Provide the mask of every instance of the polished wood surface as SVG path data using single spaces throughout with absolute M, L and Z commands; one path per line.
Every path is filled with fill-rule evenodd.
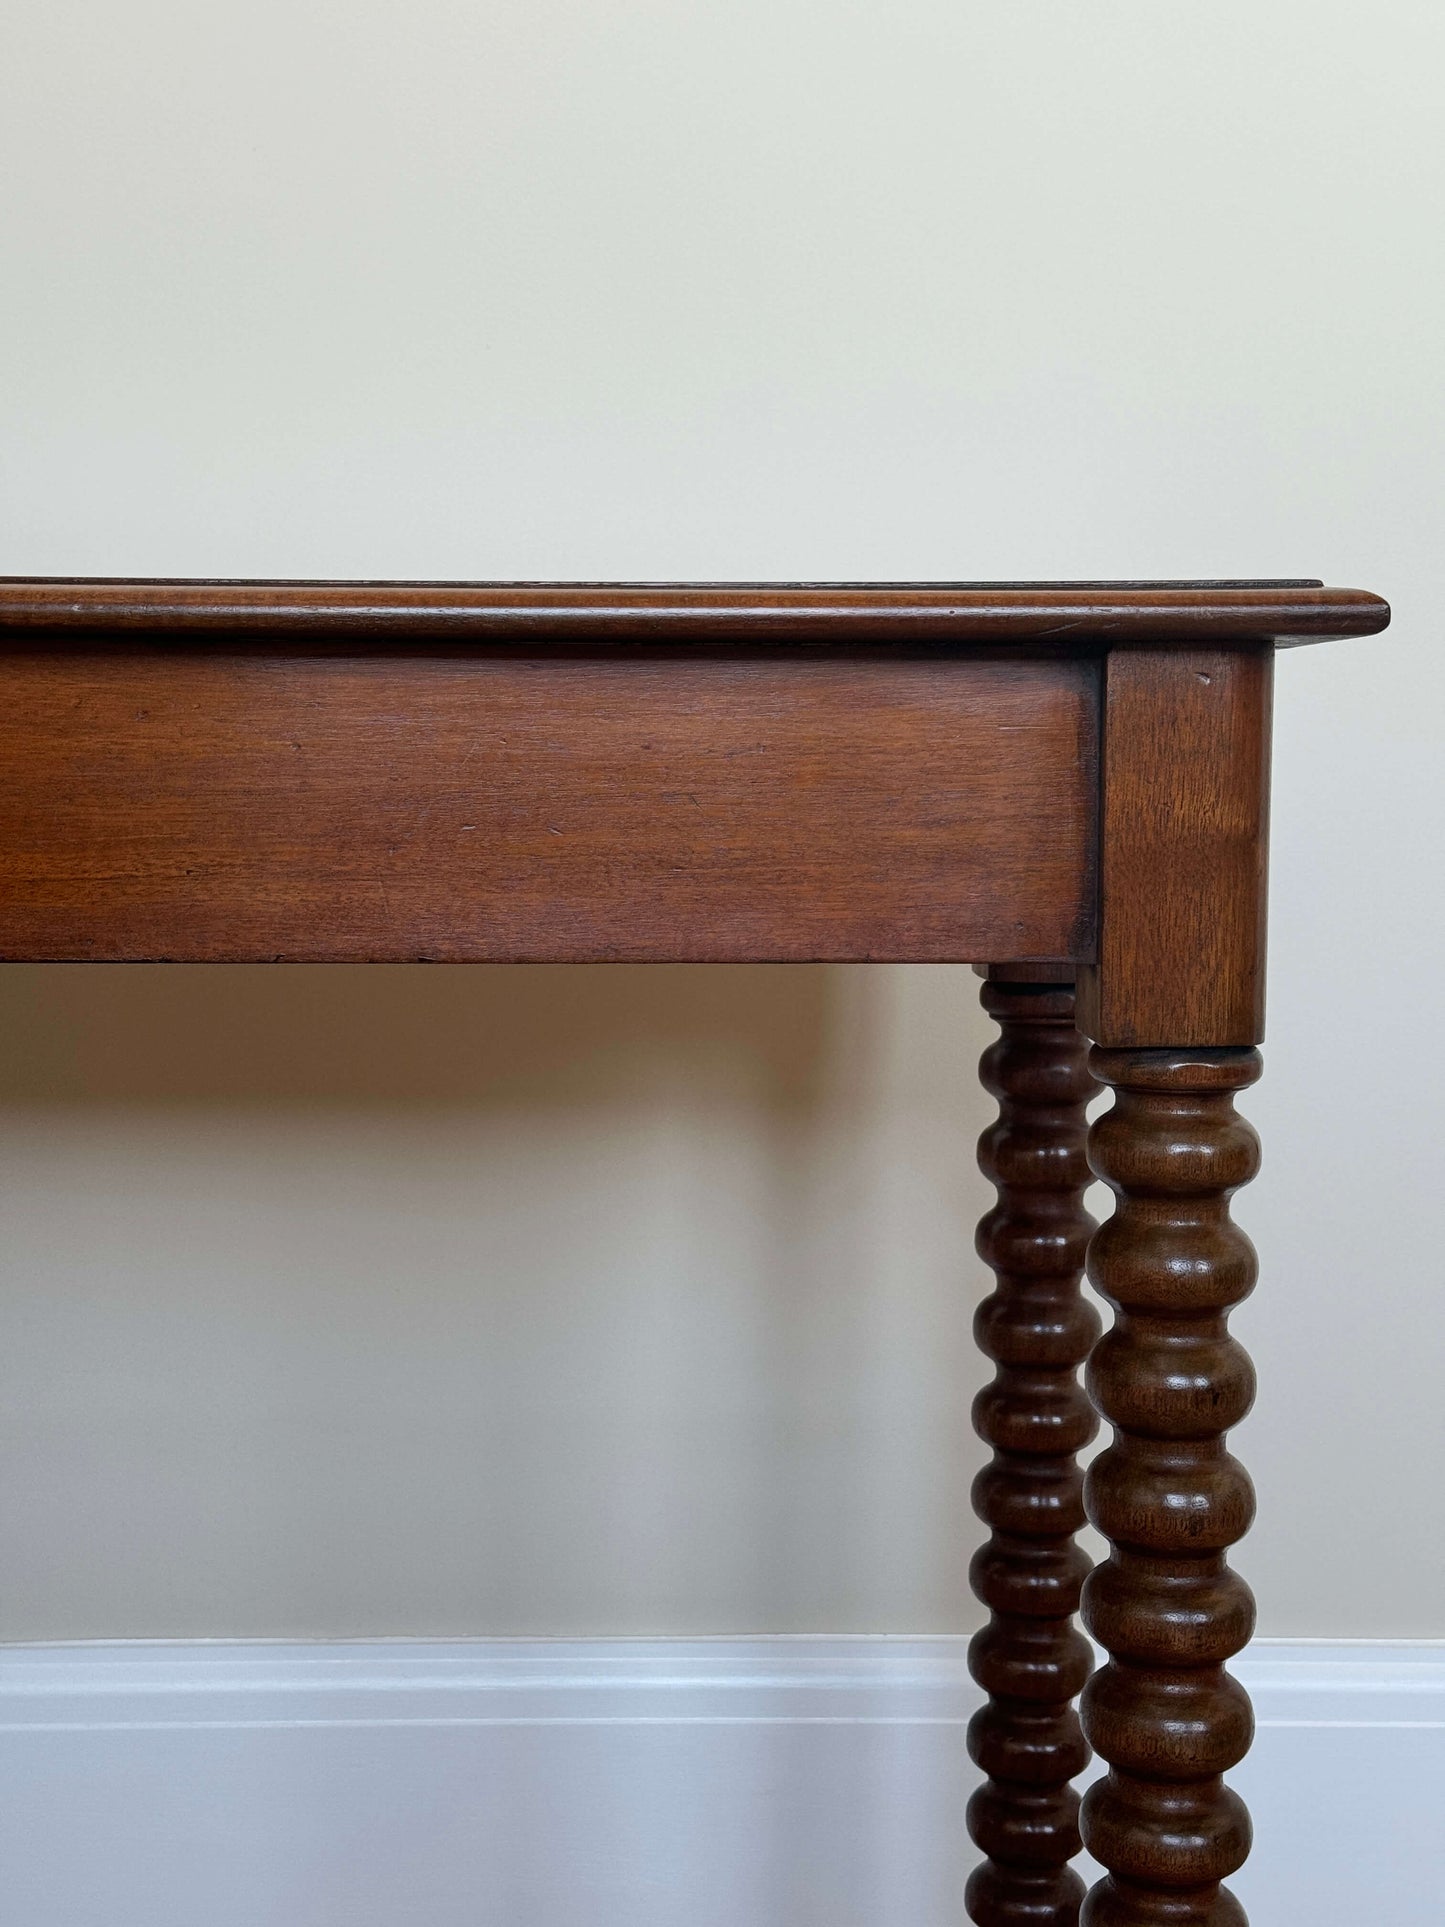
M 1230 1217 L 1230 1198 L 1259 1168 L 1259 1139 L 1234 1108 L 1234 1094 L 1260 1075 L 1258 1051 L 1096 1050 L 1089 1063 L 1116 1098 L 1089 1134 L 1092 1167 L 1117 1195 L 1116 1211 L 1097 1231 L 1089 1248 L 1089 1280 L 1114 1308 L 1115 1322 L 1093 1351 L 1087 1372 L 1092 1398 L 1114 1428 L 1114 1443 L 1089 1468 L 1086 1490 L 1089 1519 L 1110 1542 L 1110 1557 L 1089 1576 L 1084 1595 L 1085 1623 L 1110 1657 L 1084 1690 L 1084 1730 L 1111 1772 L 1085 1796 L 1084 1843 L 1111 1876 L 1090 1895 L 1083 1917 L 1087 1927 L 1239 1927 L 1244 1911 L 1220 1883 L 1244 1862 L 1252 1836 L 1246 1807 L 1220 1777 L 1246 1754 L 1253 1730 L 1249 1700 L 1223 1666 L 1250 1638 L 1255 1610 L 1247 1584 L 1227 1565 L 1226 1552 L 1248 1529 L 1255 1509 L 1251 1481 L 1222 1438 L 1251 1408 L 1255 1380 L 1248 1356 L 1227 1331 L 1227 1312 L 1252 1290 L 1257 1272 L 1254 1247 Z
M 0 958 L 220 961 L 968 959 L 991 950 L 1047 958 L 1091 943 L 1097 664 L 1083 660 L 570 656 L 559 663 L 503 654 L 161 649 L 140 641 L 132 647 L 0 653 L 0 813 Z
M 975 1492 L 990 1537 L 972 1571 L 992 1618 L 971 1653 L 989 1700 L 969 1740 L 987 1779 L 968 1816 L 985 1861 L 967 1892 L 980 1927 L 1239 1927 L 1244 1913 L 1222 1884 L 1249 1850 L 1249 1816 L 1222 1778 L 1249 1746 L 1250 1706 L 1223 1666 L 1250 1636 L 1253 1601 L 1224 1555 L 1250 1524 L 1253 1495 L 1222 1437 L 1248 1410 L 1254 1380 L 1225 1316 L 1254 1284 L 1254 1255 L 1227 1206 L 1257 1165 L 1257 1141 L 1232 1100 L 1258 1074 L 1263 1005 L 1270 695 L 1275 645 L 1376 633 L 1390 616 L 1379 597 L 1311 582 L 671 585 L 182 582 L 0 579 L 0 959 L 988 959 L 984 1002 L 1002 1026 L 982 1072 L 1001 1109 L 980 1150 L 999 1195 L 978 1242 L 998 1281 L 977 1330 L 998 1371 L 975 1411 L 994 1456 Z M 1089 1277 L 1115 1308 L 1115 1325 L 1091 1350 L 1087 1388 L 1115 1436 L 1084 1482 L 1088 1514 L 1112 1548 L 1083 1588 L 1085 1622 L 1111 1657 L 1083 1691 L 1083 1732 L 1111 1769 L 1082 1804 L 1083 1839 L 1109 1874 L 1080 1905 L 1072 1780 L 1087 1754 L 1070 1705 L 1091 1657 L 1071 1619 L 1081 1578 L 1078 1454 L 1094 1423 L 1075 1376 L 1096 1329 L 1077 1289 L 1086 1235 L 1083 1107 L 1092 1085 L 1076 1028 L 1095 1042 L 1091 1072 L 1116 1092 L 1088 1142 L 1118 1207 L 1089 1244 Z
M 1135 640 L 1157 647 L 1195 647 L 1233 640 L 1296 642 L 1375 633 L 1389 622 L 1389 607 L 1375 595 L 1311 581 L 916 584 L 577 584 L 296 582 L 0 578 L 0 631 L 66 633 L 89 630 L 199 637 L 260 634 L 346 641 L 506 643 L 596 646 L 602 643 L 704 646 L 845 647 L 857 644 L 1068 651 Z
M 1268 648 L 1145 650 L 1128 646 L 1110 652 L 1104 668 L 1097 949 L 1080 974 L 1080 1023 L 1094 1042 L 1112 1046 L 1254 1044 L 1263 1037 L 1268 791 L 1273 657 Z
M 970 1645 L 970 1670 L 990 1699 L 969 1726 L 970 1754 L 987 1776 L 967 1809 L 971 1836 L 986 1858 L 968 1882 L 965 1906 L 976 1927 L 1076 1927 L 1084 1887 L 1068 1863 L 1079 1853 L 1078 1796 L 1070 1783 L 1089 1760 L 1074 1702 L 1091 1668 L 1091 1650 L 1073 1621 L 1089 1562 L 1073 1536 L 1084 1523 L 1083 1475 L 1076 1458 L 1098 1424 L 1077 1372 L 1098 1335 L 1099 1319 L 1079 1290 L 1093 1221 L 1082 1204 L 1088 1181 L 1085 1106 L 1097 1088 L 1076 1026 L 1072 985 L 1010 980 L 1002 969 L 980 996 L 1002 1033 L 981 1057 L 980 1080 L 999 1103 L 999 1116 L 979 1140 L 979 1166 L 996 1187 L 997 1203 L 979 1224 L 976 1249 L 996 1276 L 996 1288 L 978 1309 L 974 1336 L 998 1371 L 974 1403 L 975 1426 L 994 1454 L 974 1484 L 974 1507 L 991 1532 L 970 1568 L 973 1588 L 992 1616 Z

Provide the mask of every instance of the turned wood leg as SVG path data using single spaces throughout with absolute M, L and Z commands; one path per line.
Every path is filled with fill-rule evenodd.
M 1255 1608 L 1247 1585 L 1227 1566 L 1225 1552 L 1251 1524 L 1254 1495 L 1246 1472 L 1225 1450 L 1222 1436 L 1250 1407 L 1254 1383 L 1249 1357 L 1226 1330 L 1227 1310 L 1248 1295 L 1257 1274 L 1253 1247 L 1229 1216 L 1229 1198 L 1258 1168 L 1258 1139 L 1234 1108 L 1234 1094 L 1260 1074 L 1256 1049 L 1094 1049 L 1093 1074 L 1116 1091 L 1114 1107 L 1096 1122 L 1090 1136 L 1091 1165 L 1116 1193 L 1117 1207 L 1089 1247 L 1089 1279 L 1115 1308 L 1115 1323 L 1092 1354 L 1087 1379 L 1096 1405 L 1115 1428 L 1114 1444 L 1089 1468 L 1088 1516 L 1111 1543 L 1110 1557 L 1090 1575 L 1084 1594 L 1085 1623 L 1110 1656 L 1083 1694 L 1084 1732 L 1112 1770 L 1085 1796 L 1084 1842 L 1110 1875 L 1090 1892 L 1082 1917 L 1089 1927 L 1243 1927 L 1246 1915 L 1220 1882 L 1243 1863 L 1251 1843 L 1248 1811 L 1221 1778 L 1249 1749 L 1253 1721 L 1247 1695 L 1222 1667 L 1250 1638 Z
M 1069 1783 L 1089 1758 L 1073 1703 L 1088 1674 L 1093 1656 L 1073 1620 L 1088 1562 L 1073 1536 L 1083 1523 L 1082 1476 L 1074 1456 L 1096 1431 L 1096 1419 L 1077 1375 L 1098 1331 L 1097 1316 L 1081 1297 L 1080 1284 L 1092 1220 L 1082 1207 L 1087 1167 L 1085 1104 L 1096 1088 L 1087 1066 L 1087 1046 L 1075 1029 L 1072 984 L 989 981 L 981 999 L 1002 1030 L 981 1060 L 981 1080 L 999 1102 L 1000 1115 L 979 1140 L 980 1167 L 996 1186 L 999 1201 L 980 1223 L 976 1249 L 997 1275 L 997 1287 L 978 1309 L 975 1335 L 998 1372 L 974 1404 L 975 1427 L 995 1452 L 974 1485 L 974 1506 L 992 1534 L 973 1562 L 971 1583 L 992 1617 L 970 1646 L 970 1671 L 990 1697 L 969 1728 L 970 1754 L 988 1777 L 968 1806 L 969 1833 L 987 1858 L 967 1883 L 966 1910 L 978 1927 L 1077 1927 L 1084 1883 L 1067 1863 L 1079 1852 L 1078 1797 Z

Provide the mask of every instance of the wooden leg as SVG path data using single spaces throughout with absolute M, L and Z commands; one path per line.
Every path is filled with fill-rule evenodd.
M 973 1561 L 972 1586 L 992 1617 L 970 1646 L 970 1670 L 990 1696 L 968 1730 L 971 1755 L 988 1777 L 968 1806 L 969 1833 L 987 1858 L 967 1883 L 966 1908 L 977 1927 L 1077 1927 L 1084 1884 L 1067 1863 L 1079 1852 L 1078 1797 L 1069 1783 L 1089 1758 L 1073 1703 L 1089 1672 L 1092 1652 L 1073 1620 L 1088 1562 L 1073 1536 L 1083 1523 L 1082 1476 L 1074 1455 L 1093 1435 L 1097 1423 L 1077 1375 L 1099 1328 L 1079 1289 L 1092 1220 L 1082 1208 L 1087 1169 L 1085 1104 L 1094 1091 L 1085 1044 L 1075 1029 L 1073 984 L 989 981 L 981 999 L 1002 1030 L 981 1060 L 981 1079 L 1000 1103 L 1000 1116 L 979 1141 L 980 1166 L 997 1187 L 998 1202 L 980 1224 L 976 1248 L 997 1275 L 997 1289 L 979 1308 L 975 1334 L 999 1369 L 974 1406 L 975 1425 L 995 1454 L 973 1487 L 975 1508 L 993 1535 Z
M 1084 1731 L 1112 1771 L 1085 1796 L 1084 1842 L 1110 1875 L 1091 1891 L 1082 1916 L 1088 1927 L 1243 1927 L 1246 1915 L 1219 1882 L 1243 1863 L 1250 1845 L 1249 1814 L 1220 1776 L 1243 1757 L 1253 1736 L 1250 1702 L 1222 1666 L 1251 1636 L 1254 1600 L 1224 1556 L 1251 1524 L 1254 1497 L 1246 1472 L 1224 1449 L 1222 1434 L 1244 1416 L 1253 1398 L 1253 1373 L 1247 1354 L 1226 1332 L 1227 1311 L 1249 1293 L 1256 1275 L 1254 1248 L 1229 1217 L 1229 1196 L 1258 1170 L 1258 1138 L 1234 1110 L 1233 1096 L 1260 1074 L 1256 1049 L 1094 1049 L 1092 1072 L 1116 1091 L 1115 1106 L 1097 1121 L 1089 1138 L 1092 1167 L 1117 1193 L 1117 1209 L 1090 1244 L 1089 1277 L 1115 1308 L 1115 1323 L 1093 1352 L 1087 1380 L 1098 1409 L 1115 1426 L 1115 1443 L 1089 1468 L 1088 1516 L 1111 1543 L 1111 1555 L 1085 1586 L 1085 1623 L 1111 1657 L 1083 1695 Z

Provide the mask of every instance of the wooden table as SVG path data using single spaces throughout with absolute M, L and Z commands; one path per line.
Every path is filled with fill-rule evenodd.
M 1249 1747 L 1250 1705 L 1222 1665 L 1251 1635 L 1253 1600 L 1225 1557 L 1252 1519 L 1251 1483 L 1222 1440 L 1252 1403 L 1252 1371 L 1225 1318 L 1255 1283 L 1254 1251 L 1229 1218 L 1229 1196 L 1257 1170 L 1257 1139 L 1233 1101 L 1260 1074 L 1270 705 L 1274 645 L 1374 633 L 1389 619 L 1377 597 L 1306 582 L 672 587 L 8 580 L 1 581 L 0 959 L 111 961 L 889 960 L 977 962 L 1000 1034 L 981 1064 L 1001 1111 L 980 1149 L 999 1196 L 977 1243 L 998 1281 L 976 1324 L 997 1372 L 975 1409 L 994 1456 L 974 1492 L 990 1536 L 972 1571 L 991 1618 L 970 1651 L 987 1703 L 969 1732 L 985 1780 L 968 1813 L 982 1862 L 965 1903 L 978 1927 L 1061 1927 L 1080 1918 L 1078 1774 L 1093 1747 L 1111 1767 L 1082 1803 L 1083 1841 L 1109 1872 L 1082 1910 L 1091 1927 L 1235 1927 L 1245 1916 L 1221 1883 L 1247 1856 L 1249 1817 L 1221 1777 Z M 1117 1195 L 1114 1215 L 1096 1231 L 1081 1202 L 1090 1167 Z M 1092 1575 L 1073 1537 L 1086 1513 L 1112 1549 Z M 1115 1311 L 1105 1337 L 1078 1290 L 1087 1252 L 1088 1276 Z M 1093 1436 L 1099 1412 L 1115 1437 L 1083 1479 L 1074 1456 Z M 1098 1081 L 1114 1088 L 1113 1107 L 1089 1130 L 1083 1110 Z M 1110 1658 L 1098 1671 L 1073 1615 L 1083 1620 Z

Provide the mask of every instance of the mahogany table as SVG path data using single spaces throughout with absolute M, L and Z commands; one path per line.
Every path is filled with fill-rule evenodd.
M 965 1900 L 978 1927 L 1059 1927 L 1080 1920 L 1078 1775 L 1092 1746 L 1111 1769 L 1082 1802 L 1082 1839 L 1109 1873 L 1082 1904 L 1091 1927 L 1239 1927 L 1244 1913 L 1220 1883 L 1245 1860 L 1250 1821 L 1222 1776 L 1248 1749 L 1251 1708 L 1223 1665 L 1250 1637 L 1253 1600 L 1224 1555 L 1251 1523 L 1252 1487 L 1222 1438 L 1251 1405 L 1252 1367 L 1225 1323 L 1256 1277 L 1253 1248 L 1229 1218 L 1229 1196 L 1257 1170 L 1257 1138 L 1233 1106 L 1260 1069 L 1270 700 L 1274 645 L 1377 632 L 1390 612 L 1375 596 L 1303 582 L 762 586 L 631 586 L 1 580 L 0 960 L 889 960 L 978 962 L 1000 1032 L 981 1069 L 1001 1108 L 980 1157 L 999 1194 L 977 1244 L 998 1279 L 976 1328 L 998 1370 L 974 1414 L 995 1455 L 974 1489 L 990 1537 L 972 1571 L 991 1618 L 970 1651 L 987 1702 L 969 1732 L 985 1780 L 968 1813 L 982 1861 Z M 1115 1191 L 1115 1213 L 1096 1230 L 1081 1203 L 1090 1168 Z M 1073 1537 L 1086 1513 L 1112 1550 L 1092 1574 Z M 1115 1313 L 1103 1338 L 1078 1286 L 1087 1272 Z M 1083 1109 L 1099 1081 L 1114 1088 L 1113 1107 L 1088 1130 Z M 1080 1475 L 1098 1412 L 1115 1442 Z M 1109 1656 L 1098 1671 L 1073 1614 Z

